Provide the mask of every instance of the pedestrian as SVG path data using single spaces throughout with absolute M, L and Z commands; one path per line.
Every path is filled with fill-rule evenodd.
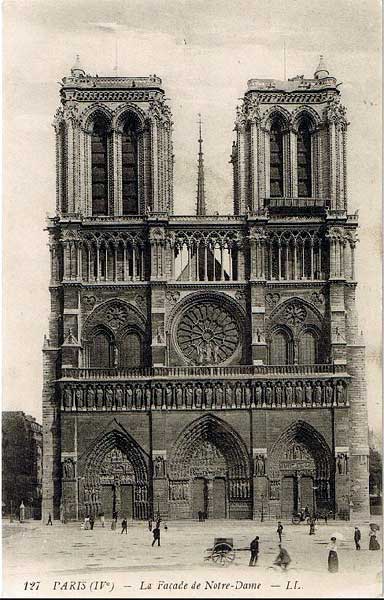
M 89 519 L 90 529 L 91 530 L 93 530 L 95 522 L 94 516 L 92 514 Z
M 324 516 L 324 520 L 325 524 L 327 524 L 328 518 L 328 513 L 329 512 L 325 511 Z
M 122 529 L 121 533 L 122 535 L 125 531 L 125 534 L 127 534 L 127 519 L 125 518 L 123 518 L 122 523 Z
M 256 566 L 257 560 L 258 560 L 259 546 L 259 536 L 257 536 L 251 541 L 250 546 L 250 550 L 251 554 L 249 564 L 250 568 L 252 566 Z
M 51 525 L 51 526 L 53 525 L 51 513 L 49 513 L 48 518 L 47 525 Z
M 89 530 L 90 528 L 90 520 L 89 516 L 86 516 L 84 520 L 84 530 Z
M 304 511 L 304 519 L 308 518 L 310 515 L 310 514 L 308 506 L 305 506 Z
M 156 528 L 159 528 L 160 529 L 161 522 L 161 518 L 159 515 L 156 520 Z
M 198 513 L 198 521 L 201 522 L 202 522 L 202 511 L 199 510 Z
M 157 540 L 158 546 L 160 546 L 160 528 L 156 522 L 156 526 L 153 530 L 153 535 L 152 548 L 155 544 Z
M 281 521 L 278 521 L 277 534 L 278 532 L 279 539 L 280 544 L 282 540 L 283 524 L 282 526 Z
M 281 546 L 281 544 L 279 544 L 279 553 L 275 561 L 274 562 L 275 565 L 280 566 L 282 570 L 286 570 L 291 561 L 291 559 L 286 549 Z
M 361 549 L 360 545 L 361 537 L 361 533 L 358 527 L 356 526 L 355 525 L 354 535 L 354 539 L 356 551 Z
M 380 545 L 376 537 L 376 529 L 370 525 L 370 529 L 369 534 L 370 538 L 369 543 L 369 550 L 376 551 L 376 550 L 380 550 Z
M 106 527 L 105 526 L 105 516 L 103 511 L 99 516 L 100 516 L 100 520 L 102 528 Z
M 339 568 L 337 549 L 336 541 L 336 537 L 331 537 L 331 541 L 328 547 L 329 552 L 328 557 L 328 571 L 332 573 L 334 573 L 338 572 L 338 566 Z
M 315 521 L 313 517 L 309 519 L 309 535 L 314 535 L 315 533 Z
M 151 517 L 148 521 L 148 528 L 151 533 L 152 530 L 152 522 Z
M 117 518 L 116 520 L 113 516 L 111 524 L 111 530 L 115 531 L 116 530 L 117 522 Z

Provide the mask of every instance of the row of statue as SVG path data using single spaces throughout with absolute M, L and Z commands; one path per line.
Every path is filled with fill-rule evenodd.
M 230 499 L 248 499 L 250 494 L 250 485 L 248 480 L 230 480 Z
M 346 404 L 346 390 L 342 381 L 296 381 L 252 383 L 228 383 L 184 384 L 159 384 L 113 385 L 65 386 L 63 390 L 63 409 L 68 410 L 130 410 L 171 409 L 205 409 L 283 407 L 290 406 L 341 406 Z

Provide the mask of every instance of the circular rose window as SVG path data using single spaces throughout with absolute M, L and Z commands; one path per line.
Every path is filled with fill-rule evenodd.
M 177 343 L 183 355 L 192 363 L 196 365 L 206 365 L 219 364 L 228 360 L 235 352 L 239 344 L 239 330 L 235 319 L 224 307 L 212 302 L 208 302 L 195 305 L 187 309 L 180 318 L 176 332 Z

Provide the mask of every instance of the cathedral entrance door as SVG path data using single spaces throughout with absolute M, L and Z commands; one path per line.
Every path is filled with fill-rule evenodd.
M 281 505 L 283 513 L 287 513 L 283 516 L 290 516 L 294 512 L 298 511 L 298 484 L 297 477 L 291 476 L 287 476 L 282 478 L 281 493 Z
M 213 480 L 212 501 L 212 517 L 215 519 L 226 519 L 226 482 L 224 478 L 216 478 Z
M 194 478 L 192 486 L 192 518 L 197 518 L 199 512 L 206 514 L 207 512 L 207 482 L 205 478 Z
M 121 503 L 120 514 L 122 518 L 126 517 L 128 519 L 134 519 L 133 508 L 133 485 L 122 485 L 120 488 L 121 499 Z
M 308 507 L 309 511 L 312 512 L 314 507 L 313 506 L 313 481 L 312 477 L 306 476 L 302 476 L 300 481 L 300 485 L 301 507 Z
M 107 519 L 111 519 L 114 511 L 115 511 L 115 491 L 113 485 L 101 485 L 101 500 L 102 510 L 104 514 Z

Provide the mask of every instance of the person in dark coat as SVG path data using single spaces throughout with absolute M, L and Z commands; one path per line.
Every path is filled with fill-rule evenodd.
M 125 534 L 127 534 L 127 520 L 125 517 L 122 521 L 122 529 L 121 533 L 122 535 L 125 531 Z
M 157 540 L 158 546 L 160 546 L 160 528 L 157 523 L 156 526 L 153 530 L 153 537 L 152 548 L 155 544 Z
M 338 558 L 336 541 L 336 537 L 332 537 L 331 540 L 330 544 L 328 546 L 329 553 L 328 556 L 328 571 L 332 573 L 337 573 L 339 565 Z
M 275 561 L 274 560 L 274 564 L 281 567 L 281 569 L 286 570 L 291 561 L 291 559 L 286 549 L 284 549 L 279 543 L 279 553 Z
M 360 544 L 361 537 L 361 533 L 358 527 L 356 525 L 354 533 L 354 539 L 356 551 L 361 549 Z
M 259 550 L 259 536 L 257 536 L 251 541 L 250 546 L 250 550 L 251 554 L 249 564 L 249 566 L 256 566 Z
M 151 533 L 152 531 L 152 522 L 151 517 L 148 521 L 148 528 Z
M 51 525 L 51 526 L 53 525 L 52 520 L 52 518 L 51 513 L 49 513 L 48 518 L 47 525 Z
M 315 519 L 312 517 L 309 522 L 309 535 L 314 535 L 315 533 Z
M 278 532 L 279 539 L 280 544 L 282 540 L 282 538 L 283 527 L 280 521 L 278 521 L 277 534 Z
M 379 550 L 380 550 L 380 545 L 376 537 L 376 529 L 371 526 L 370 525 L 369 537 L 370 535 L 369 546 L 369 550 L 374 550 L 372 551 Z
M 93 530 L 95 522 L 94 516 L 92 514 L 89 519 L 90 527 L 91 530 Z

